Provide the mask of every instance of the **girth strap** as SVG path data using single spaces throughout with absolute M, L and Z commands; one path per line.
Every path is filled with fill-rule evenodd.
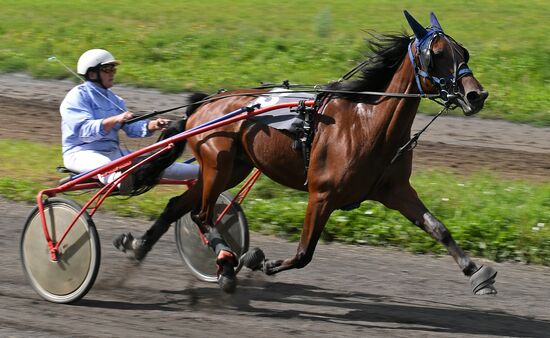
M 304 121 L 302 126 L 298 130 L 298 137 L 293 144 L 293 149 L 297 151 L 301 151 L 304 164 L 304 170 L 306 174 L 306 180 L 303 185 L 307 185 L 307 174 L 309 167 L 311 147 L 315 134 L 317 121 L 316 117 L 326 105 L 330 99 L 330 95 L 321 94 L 316 97 L 314 106 L 309 107 L 305 105 L 305 100 L 301 100 L 296 107 L 292 108 L 291 111 L 297 112 L 303 121 Z

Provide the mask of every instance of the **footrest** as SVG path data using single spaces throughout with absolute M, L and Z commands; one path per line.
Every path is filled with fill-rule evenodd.
M 60 166 L 56 167 L 56 172 L 68 174 L 70 175 L 63 178 L 58 181 L 59 185 L 62 185 L 70 181 L 77 175 L 79 175 L 79 173 L 73 171 L 63 166 Z M 99 181 L 95 178 L 91 178 L 85 182 L 95 182 Z
M 70 175 L 68 176 L 63 178 L 58 181 L 59 185 L 62 185 L 72 180 L 74 176 L 75 175 Z
M 60 173 L 63 173 L 76 174 L 76 173 L 70 170 L 63 166 L 58 166 L 57 168 L 56 166 L 56 171 Z

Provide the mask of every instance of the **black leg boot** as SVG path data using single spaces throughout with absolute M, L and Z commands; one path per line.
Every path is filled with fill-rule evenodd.
M 115 248 L 122 252 L 126 253 L 128 251 L 132 252 L 134 258 L 138 261 L 142 261 L 150 250 L 153 245 L 148 245 L 148 241 L 144 237 L 136 238 L 129 232 L 120 235 L 113 240 L 113 244 Z
M 170 223 L 164 222 L 159 218 L 147 232 L 142 237 L 136 238 L 129 232 L 118 236 L 113 241 L 113 245 L 120 251 L 124 252 L 131 251 L 134 257 L 137 261 L 142 261 L 153 246 L 170 227 Z
M 236 255 L 226 243 L 221 236 L 217 229 L 211 228 L 209 232 L 206 235 L 210 246 L 214 251 L 217 257 L 216 262 L 218 266 L 218 284 L 222 290 L 228 293 L 232 293 L 236 290 L 237 282 L 235 268 L 238 264 L 238 260 Z

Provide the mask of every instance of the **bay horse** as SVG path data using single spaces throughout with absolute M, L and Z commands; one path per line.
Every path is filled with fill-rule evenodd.
M 308 191 L 309 195 L 303 227 L 296 254 L 285 260 L 265 260 L 259 268 L 269 275 L 296 268 L 303 268 L 311 261 L 320 236 L 329 217 L 334 210 L 366 200 L 378 201 L 387 207 L 396 210 L 444 246 L 470 281 L 474 294 L 494 294 L 495 270 L 488 266 L 478 267 L 457 244 L 446 227 L 425 206 L 409 182 L 412 168 L 412 151 L 404 152 L 395 160 L 395 153 L 411 139 L 411 128 L 422 97 L 437 96 L 446 107 L 453 105 L 461 107 L 465 115 L 473 115 L 481 110 L 488 95 L 467 65 L 469 55 L 467 50 L 444 32 L 435 15 L 431 12 L 429 28 L 424 28 L 405 10 L 405 16 L 414 33 L 413 37 L 403 34 L 378 36 L 368 40 L 373 50 L 369 58 L 361 66 L 362 76 L 358 79 L 333 82 L 323 87 L 324 101 L 315 119 L 315 135 L 311 144 L 308 171 L 304 171 L 304 162 L 300 153 L 292 149 L 294 138 L 288 133 L 247 119 L 188 138 L 188 144 L 200 164 L 201 172 L 196 184 L 180 196 L 172 198 L 160 216 L 146 233 L 130 248 L 141 251 L 141 258 L 178 218 L 189 212 L 206 236 L 212 249 L 216 252 L 220 285 L 226 292 L 232 292 L 236 286 L 235 267 L 238 259 L 213 226 L 213 208 L 220 193 L 239 184 L 255 167 L 274 181 L 291 188 Z M 207 122 L 249 104 L 266 89 L 231 91 L 216 95 L 198 107 L 186 122 L 181 122 L 172 134 Z M 378 91 L 376 95 L 364 91 Z M 399 92 L 404 95 L 388 95 Z

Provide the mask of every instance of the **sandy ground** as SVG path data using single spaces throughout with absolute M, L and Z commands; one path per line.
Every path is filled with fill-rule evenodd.
M 140 234 L 151 222 L 100 214 L 93 216 L 101 241 L 102 260 L 98 277 L 90 292 L 75 305 L 59 305 L 42 300 L 26 282 L 20 263 L 18 242 L 25 219 L 33 206 L 0 200 L 0 258 L 0 337 L 213 337 L 222 335 L 228 337 L 458 337 L 550 337 L 550 268 L 508 263 L 495 263 L 477 259 L 478 263 L 491 265 L 499 271 L 496 284 L 498 296 L 473 296 L 467 281 L 451 258 L 409 254 L 395 249 L 320 243 L 313 261 L 304 269 L 289 271 L 270 277 L 258 272 L 240 271 L 238 291 L 232 295 L 223 294 L 217 285 L 198 281 L 186 269 L 177 253 L 173 231 L 169 231 L 139 267 L 114 250 L 110 240 L 116 235 L 127 230 Z M 272 237 L 251 233 L 251 245 L 261 247 L 269 258 L 287 258 L 295 252 L 296 244 Z

